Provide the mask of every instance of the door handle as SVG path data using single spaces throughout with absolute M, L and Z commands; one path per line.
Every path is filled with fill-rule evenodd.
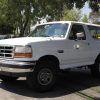
M 77 44 L 75 45 L 74 46 L 75 49 L 79 49 L 80 47 L 81 46 Z

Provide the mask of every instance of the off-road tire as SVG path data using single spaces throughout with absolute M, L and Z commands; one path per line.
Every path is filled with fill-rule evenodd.
M 55 84 L 56 80 L 56 76 L 57 72 L 56 73 L 56 68 L 55 64 L 51 61 L 46 60 L 48 61 L 43 61 L 38 64 L 37 65 L 34 70 L 32 74 L 31 72 L 31 74 L 27 76 L 27 82 L 30 87 L 36 91 L 40 92 L 44 92 L 49 90 L 52 89 Z
M 94 65 L 93 65 L 90 67 L 92 76 L 98 78 L 100 78 L 100 58 L 98 59 L 97 60 Z

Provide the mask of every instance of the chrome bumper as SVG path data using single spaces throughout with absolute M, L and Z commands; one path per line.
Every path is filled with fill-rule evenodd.
M 16 61 L 4 60 L 0 60 L 0 74 L 4 74 L 5 76 L 5 73 L 10 75 L 19 74 L 23 74 L 33 72 L 34 68 L 34 67 L 36 64 L 36 62 L 24 62 Z
M 0 66 L 0 73 L 1 71 L 5 72 L 18 73 L 28 72 L 32 72 L 34 70 L 30 68 L 24 69 L 13 68 L 3 67 Z

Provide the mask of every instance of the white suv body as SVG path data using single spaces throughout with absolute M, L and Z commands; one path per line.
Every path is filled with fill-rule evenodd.
M 75 67 L 91 65 L 95 64 L 95 62 L 97 58 L 100 54 L 100 43 L 99 36 L 98 36 L 92 33 L 95 31 L 96 31 L 100 32 L 100 25 L 88 24 L 79 22 L 65 21 L 60 21 L 56 22 L 50 22 L 38 25 L 34 29 L 37 29 L 34 31 L 33 29 L 33 33 L 27 37 L 18 38 L 10 39 L 0 40 L 0 74 L 5 75 L 5 71 L 7 73 L 13 73 L 11 74 L 6 74 L 9 75 L 15 75 L 16 72 L 17 74 L 22 73 L 33 72 L 34 68 L 33 66 L 36 66 L 37 62 L 41 59 L 47 57 L 54 57 L 55 61 L 58 61 L 59 65 L 59 69 L 63 69 L 75 68 Z M 51 35 L 51 33 L 54 35 L 48 36 L 44 36 L 44 32 L 50 32 Z M 78 39 L 75 35 L 74 37 L 73 34 L 82 34 L 78 36 Z M 9 49 L 13 49 L 13 51 L 9 52 Z M 9 55 L 10 52 L 13 55 Z M 39 36 L 41 32 L 41 34 L 43 35 Z M 7 56 L 6 53 L 8 53 L 9 54 Z M 83 37 L 80 36 L 83 34 Z M 8 66 L 12 66 L 12 67 L 8 67 Z M 94 29 L 94 30 L 91 29 L 95 28 Z M 8 49 L 8 51 L 5 50 Z M 25 67 L 22 66 L 26 65 L 25 66 Z M 13 67 L 13 66 L 15 66 L 17 67 Z M 54 33 L 51 32 L 56 32 Z M 13 47 L 11 48 L 8 47 Z M 28 64 L 28 68 L 27 66 Z

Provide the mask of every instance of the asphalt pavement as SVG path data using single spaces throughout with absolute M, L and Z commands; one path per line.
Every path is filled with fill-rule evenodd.
M 53 90 L 43 93 L 38 93 L 29 88 L 27 84 L 26 83 L 25 78 L 19 78 L 17 81 L 13 82 L 5 83 L 1 81 L 3 80 L 0 80 L 0 100 L 100 100 L 100 79 L 98 78 L 93 78 L 91 75 L 89 70 L 85 71 L 87 70 L 81 69 L 75 69 L 67 72 L 63 72 L 60 76 L 58 81 Z

